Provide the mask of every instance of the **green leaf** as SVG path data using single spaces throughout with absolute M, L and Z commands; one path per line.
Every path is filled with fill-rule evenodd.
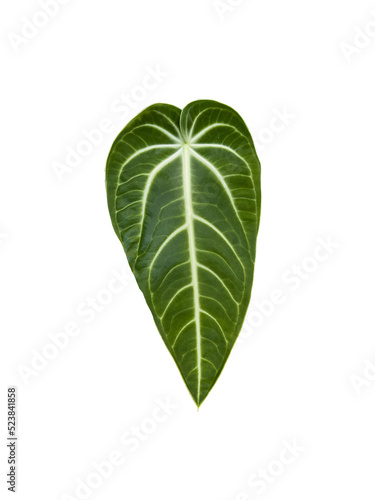
M 241 328 L 249 303 L 252 286 L 261 201 L 260 178 L 260 166 L 251 136 L 243 120 L 232 108 L 214 101 L 202 100 L 191 103 L 182 110 L 168 104 L 155 104 L 144 110 L 125 127 L 114 142 L 107 161 L 106 182 L 109 209 L 113 226 L 125 250 L 129 264 L 144 295 L 158 329 L 168 349 L 173 357 L 194 400 L 199 407 L 218 379 Z

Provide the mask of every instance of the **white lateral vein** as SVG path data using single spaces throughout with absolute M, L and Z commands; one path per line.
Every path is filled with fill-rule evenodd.
M 221 278 L 212 270 L 210 268 L 199 263 L 198 262 L 198 267 L 199 267 L 211 273 L 223 286 L 227 291 L 230 296 L 235 303 L 239 306 L 240 302 L 237 301 L 232 294 L 227 286 Z
M 190 150 L 195 157 L 202 163 L 208 167 L 215 175 L 219 180 L 221 184 L 225 190 L 230 200 L 234 210 L 240 223 L 243 228 L 245 236 L 246 236 L 246 232 L 241 219 L 238 212 L 234 199 L 230 190 L 228 186 L 223 177 L 213 164 L 210 162 L 205 158 L 190 148 Z
M 146 205 L 149 192 L 152 184 L 156 176 L 162 169 L 173 161 L 179 156 L 180 156 L 181 150 L 178 151 L 160 163 L 153 169 L 148 178 L 146 184 L 142 200 L 142 216 L 141 221 L 140 236 L 142 232 L 145 217 L 146 209 Z
M 153 124 L 149 123 L 145 123 L 133 128 L 132 131 L 133 132 L 139 128 L 145 127 L 149 127 L 154 128 L 160 131 L 171 139 L 174 140 L 177 145 L 181 145 L 181 143 L 182 143 L 180 139 L 172 134 L 167 130 L 160 126 Z
M 191 324 L 195 321 L 194 319 L 190 321 L 186 324 L 185 325 L 178 333 L 172 345 L 172 348 L 174 348 L 177 341 L 180 336 L 185 329 Z
M 154 263 L 166 245 L 176 236 L 187 228 L 186 224 L 184 224 L 172 232 L 164 241 L 155 254 L 149 266 L 149 287 L 150 285 L 150 281 L 152 266 L 153 268 Z M 150 289 L 151 291 L 151 286 Z
M 217 319 L 205 310 L 203 310 L 201 309 L 202 314 L 205 314 L 214 320 L 218 325 L 224 338 L 226 342 L 227 344 L 228 342 L 228 340 L 224 333 L 222 326 L 220 324 Z
M 216 232 L 226 243 L 231 249 L 234 254 L 242 267 L 245 270 L 244 266 L 241 260 L 236 251 L 230 242 L 220 230 L 214 225 L 205 219 L 199 216 L 195 215 L 194 214 L 194 218 L 199 221 L 206 225 Z
M 194 144 L 194 147 L 204 148 L 213 149 L 219 148 L 224 149 L 228 151 L 237 157 L 244 163 L 245 163 L 249 170 L 250 176 L 253 182 L 252 171 L 250 165 L 244 158 L 233 149 L 228 146 L 221 144 L 214 143 L 210 144 L 203 144 L 197 143 L 199 144 Z
M 181 132 L 177 126 L 171 119 L 171 118 L 166 115 L 160 111 L 156 110 L 155 111 L 155 112 L 166 118 L 172 125 L 176 131 L 177 132 L 179 141 L 181 141 L 181 145 L 183 141 L 183 139 L 181 133 Z
M 169 301 L 167 305 L 164 310 L 164 311 L 160 317 L 160 318 L 162 321 L 168 309 L 171 304 L 180 293 L 186 289 L 192 287 L 192 283 L 189 283 L 189 284 L 179 289 L 173 296 Z
M 243 135 L 237 128 L 232 125 L 228 124 L 230 123 L 224 123 L 218 122 L 208 126 L 203 129 L 191 139 L 190 143 L 192 144 L 210 130 L 217 127 L 228 127 L 234 129 L 238 134 Z

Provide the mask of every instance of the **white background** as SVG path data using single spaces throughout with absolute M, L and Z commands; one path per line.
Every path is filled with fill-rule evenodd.
M 18 498 L 44 500 L 82 498 L 193 500 L 302 499 L 330 498 L 370 500 L 374 499 L 375 399 L 374 263 L 374 174 L 375 4 L 360 0 L 318 0 L 312 3 L 295 0 L 223 0 L 224 7 L 209 0 L 161 1 L 73 0 L 59 7 L 54 18 L 37 17 L 41 9 L 36 0 L 1 2 L 1 94 L 0 247 L 1 361 L 1 497 L 6 493 L 6 386 L 18 385 Z M 263 207 L 251 311 L 279 289 L 284 302 L 247 319 L 247 331 L 237 343 L 216 386 L 198 412 L 157 331 L 142 296 L 131 276 L 107 212 L 104 179 L 105 160 L 113 140 L 129 119 L 153 102 L 166 102 L 180 107 L 200 98 L 216 99 L 235 108 L 244 118 L 257 143 L 262 166 Z M 86 131 L 97 129 L 105 119 L 108 130 L 78 165 L 57 178 L 56 163 L 66 164 L 67 147 L 76 150 Z M 67 340 L 64 349 L 49 350 L 52 337 L 74 321 L 80 332 Z M 123 462 L 104 478 L 95 474 L 94 462 L 106 462 L 116 449 Z M 318 262 L 314 256 L 322 240 L 334 243 L 330 253 L 319 252 L 326 260 Z M 87 313 L 89 297 L 107 302 L 100 312 Z M 109 296 L 107 287 L 122 286 L 113 273 L 127 276 L 123 292 Z M 143 85 L 150 68 L 163 74 L 146 90 Z M 299 448 L 285 466 L 285 439 Z M 35 352 L 54 355 L 33 371 Z M 254 477 L 268 469 L 269 480 L 254 488 Z M 162 400 L 175 407 L 169 414 L 155 411 Z M 138 426 L 144 441 L 123 439 Z M 25 22 L 34 20 L 46 26 L 25 32 Z M 130 95 L 131 110 L 118 104 Z M 80 481 L 96 486 L 76 491 Z

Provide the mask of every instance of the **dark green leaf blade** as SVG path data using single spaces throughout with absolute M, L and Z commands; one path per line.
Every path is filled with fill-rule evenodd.
M 214 101 L 203 100 L 191 103 L 182 111 L 172 105 L 156 104 L 146 109 L 127 125 L 114 142 L 107 161 L 106 178 L 108 204 L 113 226 L 125 250 L 130 266 L 145 297 L 161 336 L 174 359 L 196 404 L 201 404 L 219 377 L 242 326 L 250 298 L 253 277 L 257 234 L 259 226 L 261 198 L 260 189 L 260 166 L 250 134 L 241 117 L 231 108 Z

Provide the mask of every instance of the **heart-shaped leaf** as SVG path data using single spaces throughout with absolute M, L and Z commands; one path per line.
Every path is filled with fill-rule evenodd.
M 129 264 L 144 295 L 160 334 L 174 359 L 196 404 L 201 404 L 219 377 L 242 326 L 249 303 L 253 278 L 257 234 L 259 226 L 261 197 L 260 182 L 260 165 L 251 136 L 242 118 L 231 108 L 215 101 L 201 100 L 192 103 L 182 110 L 168 104 L 155 104 L 144 110 L 125 127 L 114 142 L 107 161 L 106 176 L 108 204 L 113 226 L 125 250 Z

